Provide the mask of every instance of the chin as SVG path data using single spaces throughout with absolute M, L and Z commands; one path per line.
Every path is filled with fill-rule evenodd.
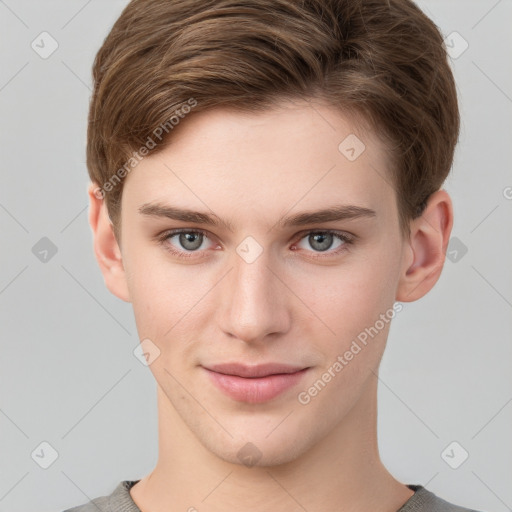
M 279 432 L 273 432 L 267 437 L 267 430 L 256 432 L 246 432 L 230 437 L 226 434 L 218 432 L 216 436 L 208 435 L 203 437 L 199 435 L 198 438 L 207 450 L 220 459 L 231 464 L 249 468 L 256 467 L 273 467 L 291 463 L 308 450 L 313 443 L 300 436 L 298 432 L 292 432 L 284 429 Z

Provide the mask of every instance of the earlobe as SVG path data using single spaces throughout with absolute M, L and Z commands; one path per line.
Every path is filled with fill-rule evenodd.
M 430 196 L 426 208 L 421 216 L 411 222 L 411 235 L 404 248 L 407 252 L 402 269 L 396 297 L 396 301 L 407 302 L 418 300 L 431 290 L 439 278 L 444 264 L 446 251 L 453 224 L 453 209 L 450 197 L 445 190 L 439 190 Z
M 89 200 L 90 204 L 89 211 L 89 221 L 93 234 L 93 242 L 94 252 L 106 285 L 110 292 L 124 301 L 130 302 L 130 297 L 127 282 L 126 274 L 123 263 L 121 251 L 118 243 L 115 237 L 112 224 L 108 214 L 105 202 L 97 193 L 98 188 L 96 184 L 91 183 L 88 190 Z

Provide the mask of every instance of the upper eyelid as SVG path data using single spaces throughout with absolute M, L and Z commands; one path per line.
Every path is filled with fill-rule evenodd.
M 337 235 L 348 238 L 355 239 L 356 235 L 352 233 L 343 230 L 339 230 L 331 228 L 318 229 L 309 229 L 303 230 L 299 232 L 295 235 L 296 237 L 300 236 L 302 238 L 308 234 L 317 233 L 329 233 L 335 235 Z

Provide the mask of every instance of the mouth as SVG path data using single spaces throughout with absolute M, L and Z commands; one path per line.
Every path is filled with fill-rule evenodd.
M 249 403 L 263 403 L 271 400 L 298 384 L 310 367 L 285 365 L 277 363 L 271 363 L 249 366 L 238 363 L 228 363 L 203 367 L 211 381 L 224 394 L 237 401 Z

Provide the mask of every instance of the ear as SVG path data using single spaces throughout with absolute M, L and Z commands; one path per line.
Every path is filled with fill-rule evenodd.
M 410 239 L 405 242 L 404 249 L 406 253 L 397 290 L 396 300 L 402 302 L 409 302 L 417 300 L 427 294 L 433 287 L 439 278 L 444 264 L 446 252 L 453 224 L 453 208 L 450 196 L 445 190 L 439 190 L 430 196 L 426 207 L 422 215 L 411 222 L 411 232 Z
M 120 248 L 114 234 L 112 223 L 108 214 L 105 202 L 100 189 L 95 183 L 91 183 L 88 188 L 88 192 L 90 204 L 89 215 L 89 221 L 93 234 L 93 242 L 95 255 L 104 278 L 104 282 L 111 293 L 126 302 L 130 302 L 129 291 Z

